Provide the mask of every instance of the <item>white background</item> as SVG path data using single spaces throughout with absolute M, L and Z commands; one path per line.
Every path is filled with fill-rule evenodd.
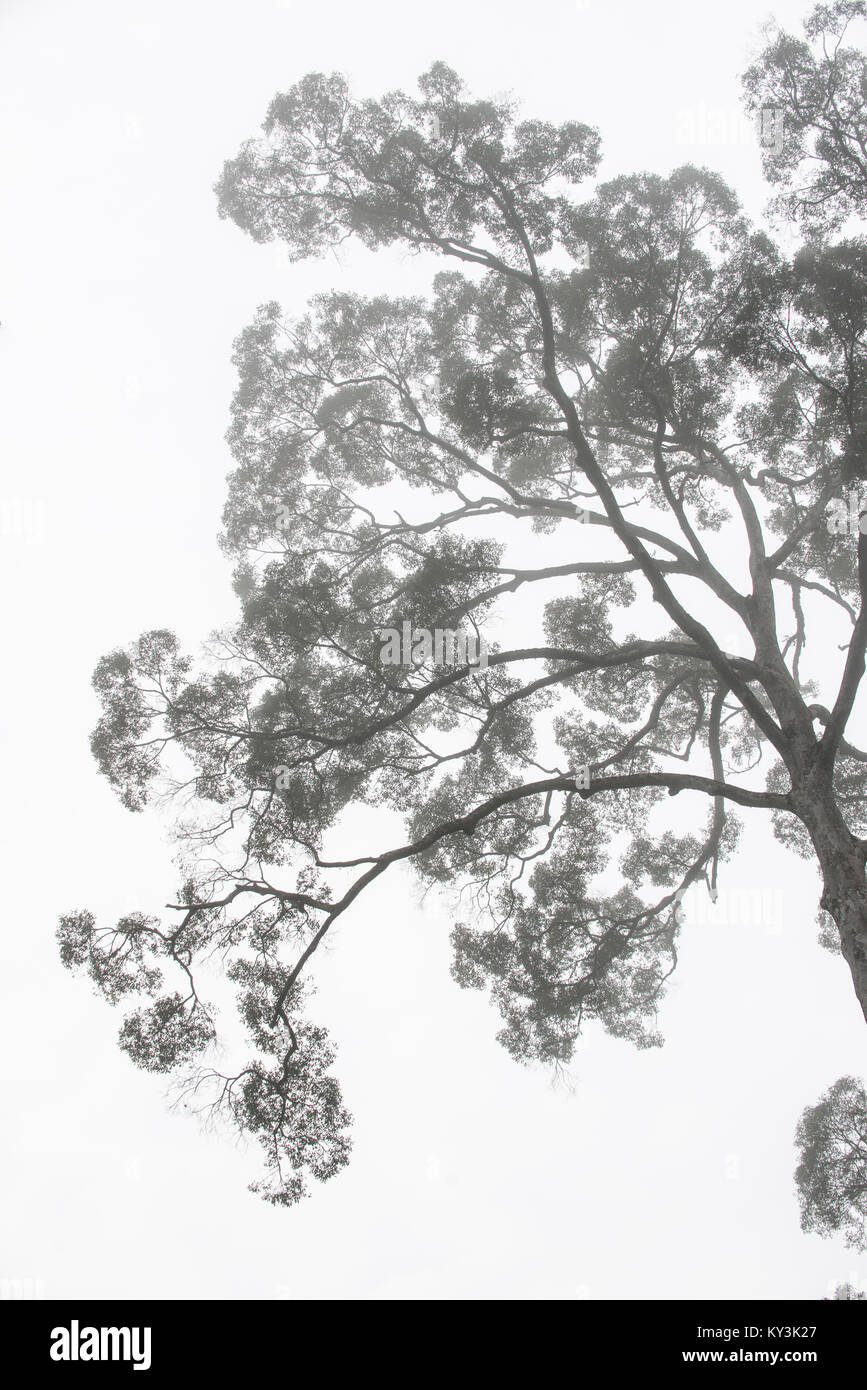
M 0 516 L 3 592 L 2 1005 L 0 1015 L 4 1176 L 0 1190 L 0 1275 L 5 1293 L 38 1288 L 48 1297 L 505 1297 L 606 1298 L 823 1297 L 839 1279 L 867 1282 L 867 1259 L 799 1231 L 792 1138 L 799 1112 L 843 1072 L 863 1073 L 864 1027 L 845 966 L 815 945 L 816 872 L 779 848 L 758 816 L 721 886 L 737 909 L 715 925 L 692 895 L 677 975 L 662 1019 L 667 1046 L 646 1054 L 591 1032 L 565 1084 L 512 1063 L 493 1038 L 499 1022 L 483 996 L 461 992 L 449 979 L 449 910 L 394 873 L 348 915 L 320 965 L 317 1013 L 340 1043 L 338 1068 L 356 1123 L 352 1166 L 297 1209 L 276 1212 L 245 1191 L 259 1160 L 165 1110 L 162 1081 L 138 1072 L 114 1044 L 119 1018 L 59 967 L 53 935 L 59 912 L 88 906 L 105 922 L 129 910 L 157 911 L 176 891 L 171 847 L 158 817 L 126 814 L 96 772 L 87 744 L 98 710 L 88 682 L 99 655 L 152 627 L 173 627 L 188 648 L 235 615 L 228 568 L 215 543 L 225 490 L 231 342 L 262 300 L 280 298 L 291 315 L 318 289 L 415 289 L 419 271 L 405 259 L 352 253 L 291 267 L 217 218 L 212 186 L 225 160 L 258 128 L 271 97 L 310 70 L 344 70 L 360 97 L 406 87 L 438 57 L 452 64 L 480 96 L 513 89 L 528 115 L 596 123 L 603 135 L 603 175 L 704 162 L 725 175 L 755 217 L 765 203 L 756 144 L 739 112 L 739 74 L 759 47 L 759 14 L 751 0 L 711 6 L 662 0 L 399 4 L 306 4 L 3 0 L 0 4 L 0 321 Z M 805 6 L 784 2 L 775 15 L 796 30 Z

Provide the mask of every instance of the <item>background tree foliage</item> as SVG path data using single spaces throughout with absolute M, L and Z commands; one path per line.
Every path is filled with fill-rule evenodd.
M 805 1110 L 795 1134 L 800 1160 L 795 1173 L 801 1208 L 801 1223 L 804 1230 L 826 1236 L 842 1234 L 847 1245 L 860 1251 L 867 1251 L 867 1091 L 854 1077 L 846 1076 L 834 1083 L 815 1105 Z
M 784 105 L 792 140 L 765 166 L 807 231 L 793 258 L 744 218 L 732 189 L 706 168 L 633 175 L 594 185 L 600 138 L 585 124 L 520 120 L 510 101 L 473 101 L 442 62 L 419 79 L 419 95 L 356 101 L 340 76 L 309 75 L 272 102 L 261 134 L 224 167 L 219 209 L 258 242 L 280 240 L 293 260 L 322 255 L 348 239 L 443 257 L 428 296 L 319 295 L 293 324 L 267 303 L 238 340 L 230 446 L 234 457 L 222 543 L 234 564 L 240 616 L 195 662 L 161 629 L 102 659 L 93 680 L 105 710 L 92 739 L 99 766 L 130 810 L 142 810 L 155 786 L 178 795 L 184 883 L 168 923 L 136 913 L 103 930 L 86 911 L 61 921 L 61 955 L 115 1002 L 128 994 L 140 1001 L 121 1027 L 121 1044 L 142 1067 L 177 1074 L 186 1103 L 221 1115 L 263 1144 L 267 1171 L 255 1190 L 286 1205 L 348 1160 L 347 1122 L 326 1034 L 307 1019 L 308 964 L 329 929 L 392 864 L 407 860 L 429 882 L 466 888 L 471 909 L 453 931 L 455 979 L 490 992 L 503 1016 L 502 1042 L 516 1059 L 567 1062 L 588 1019 L 644 1048 L 661 1044 L 655 1015 L 676 962 L 682 890 L 701 881 L 715 894 L 719 866 L 737 842 L 736 808 L 770 811 L 780 837 L 819 862 L 825 911 L 867 1011 L 866 755 L 844 738 L 867 650 L 867 548 L 828 531 L 825 509 L 863 469 L 867 421 L 867 244 L 858 233 L 830 242 L 845 215 L 862 211 L 862 54 L 841 46 L 818 58 L 815 40 L 838 36 L 861 3 L 815 10 L 804 45 L 779 36 L 745 78 L 748 102 Z M 408 620 L 417 628 L 467 629 L 490 636 L 488 668 L 383 665 L 379 632 Z M 233 1073 L 213 1065 L 217 1010 L 197 992 L 200 965 L 224 961 L 254 1055 Z M 349 805 L 388 807 L 405 818 L 405 837 L 357 858 L 331 857 L 325 843 Z M 808 627 L 843 624 L 850 640 L 837 670 L 805 671 Z M 539 630 L 510 647 L 516 594 L 545 595 Z M 684 793 L 694 804 L 690 834 L 665 823 L 665 797 Z M 551 564 L 523 564 L 528 536 L 550 536 Z M 591 786 L 576 786 L 576 767 L 590 763 Z

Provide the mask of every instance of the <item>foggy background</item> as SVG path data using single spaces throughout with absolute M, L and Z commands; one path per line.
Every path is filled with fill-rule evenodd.
M 0 1036 L 4 1129 L 0 1224 L 0 1292 L 5 1296 L 160 1298 L 823 1298 L 843 1279 L 867 1287 L 867 1258 L 799 1230 L 793 1135 L 799 1112 L 845 1071 L 864 1076 L 864 1026 L 845 964 L 816 945 L 817 871 L 775 844 L 767 817 L 753 813 L 736 859 L 722 869 L 716 910 L 691 889 L 676 973 L 660 1016 L 666 1047 L 643 1054 L 591 1027 L 565 1080 L 513 1063 L 495 1040 L 500 1019 L 483 995 L 459 990 L 449 979 L 451 911 L 404 872 L 389 872 L 341 921 L 316 959 L 314 1016 L 333 1032 L 346 1104 L 356 1118 L 351 1166 L 290 1211 L 274 1210 L 246 1191 L 260 1159 L 165 1108 L 165 1080 L 136 1070 L 114 1041 L 121 1017 L 60 967 L 53 935 L 59 913 L 87 906 L 103 924 L 133 909 L 156 915 L 178 890 L 171 845 L 158 815 L 126 813 L 93 764 L 87 742 L 99 710 L 89 682 L 98 657 L 149 628 L 170 627 L 190 650 L 237 614 L 228 565 L 215 544 L 231 460 L 223 438 L 234 388 L 231 343 L 264 300 L 279 299 L 290 317 L 321 289 L 416 293 L 427 285 L 430 266 L 397 251 L 372 255 L 356 248 L 296 266 L 218 218 L 212 187 L 224 163 L 259 127 L 271 98 L 310 70 L 343 71 L 359 97 L 413 84 L 435 58 L 452 65 L 478 97 L 513 90 L 527 115 L 597 124 L 604 144 L 601 177 L 692 162 L 718 169 L 757 218 L 767 198 L 755 136 L 739 105 L 739 75 L 761 45 L 761 13 L 747 0 L 716 6 L 637 0 L 400 4 L 76 0 L 0 0 L 0 266 L 0 562 L 3 584 Z M 773 13 L 798 34 L 809 3 L 783 2 Z

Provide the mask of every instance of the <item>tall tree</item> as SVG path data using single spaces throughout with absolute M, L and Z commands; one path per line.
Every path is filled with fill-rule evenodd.
M 779 120 L 779 138 L 770 138 L 763 143 L 765 176 L 780 190 L 773 206 L 774 211 L 805 226 L 814 235 L 822 236 L 839 228 L 851 214 L 863 218 L 867 212 L 867 87 L 862 51 L 845 43 L 852 22 L 867 16 L 864 0 L 838 0 L 833 5 L 817 5 L 805 21 L 803 40 L 781 30 L 773 35 L 760 58 L 742 77 L 748 106 L 757 117 L 763 112 L 769 114 L 768 135 L 772 137 Z
M 801 1223 L 804 1230 L 826 1236 L 842 1234 L 847 1245 L 860 1251 L 867 1250 L 867 1091 L 854 1077 L 846 1076 L 834 1083 L 815 1105 L 804 1110 L 797 1129 L 796 1140 L 800 1158 L 795 1174 L 801 1210 Z
M 867 1015 L 866 755 L 845 738 L 867 649 L 867 541 L 833 534 L 826 513 L 860 454 L 867 343 L 867 243 L 810 241 L 793 259 L 745 220 L 733 192 L 711 171 L 689 167 L 589 185 L 600 161 L 597 132 L 578 122 L 519 121 L 509 101 L 473 101 L 441 62 L 419 79 L 419 95 L 355 101 L 341 76 L 310 75 L 271 103 L 262 134 L 224 168 L 219 208 L 258 242 L 280 240 L 294 260 L 322 254 L 349 238 L 443 258 L 426 298 L 320 294 L 300 321 L 286 324 L 276 303 L 265 305 L 238 341 L 224 547 L 235 563 L 240 618 L 197 666 L 162 629 L 101 660 L 94 681 L 105 709 L 92 741 L 99 765 L 130 810 L 141 810 L 153 785 L 174 788 L 184 805 L 185 884 L 168 923 L 136 913 L 103 930 L 88 911 L 68 914 L 59 927 L 63 962 L 86 969 L 108 998 L 152 995 L 123 1022 L 120 1043 L 142 1067 L 179 1074 L 191 1104 L 210 1104 L 262 1141 L 268 1170 L 257 1190 L 285 1204 L 347 1161 L 347 1122 L 326 1037 L 303 1012 L 311 959 L 332 926 L 391 865 L 407 861 L 431 882 L 472 888 L 473 912 L 453 930 L 455 979 L 491 991 L 504 1019 L 501 1040 L 516 1059 L 568 1060 L 588 1019 L 643 1048 L 660 1044 L 654 1016 L 675 966 L 683 890 L 701 882 L 715 895 L 719 866 L 735 847 L 741 810 L 768 812 L 783 840 L 817 859 L 823 901 Z M 216 1013 L 197 993 L 197 963 L 224 958 L 256 1056 L 232 1074 L 209 1063 Z M 353 803 L 390 807 L 405 816 L 405 836 L 354 858 L 339 851 L 340 814 Z M 487 662 L 440 664 L 432 640 L 417 640 L 403 665 L 387 662 L 384 632 L 463 632 L 487 640 Z M 849 636 L 838 670 L 807 671 L 807 631 L 839 625 Z M 516 595 L 544 595 L 541 625 L 528 641 L 493 643 L 493 632 L 517 633 Z M 550 536 L 551 564 L 527 564 L 527 536 Z M 664 813 L 678 794 L 694 809 L 688 834 Z M 616 852 L 623 881 L 607 892 L 599 877 Z M 163 970 L 174 970 L 180 987 L 164 993 Z

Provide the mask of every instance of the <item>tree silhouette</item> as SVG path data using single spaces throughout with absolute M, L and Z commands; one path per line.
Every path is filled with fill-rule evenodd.
M 758 62 L 749 68 L 743 79 L 748 108 L 757 115 L 763 110 L 779 113 L 781 138 L 766 142 L 763 157 L 765 175 L 780 191 L 772 206 L 776 212 L 805 225 L 814 236 L 838 229 L 851 213 L 863 217 L 867 211 L 867 121 L 865 115 L 867 88 L 862 51 L 843 45 L 850 24 L 866 15 L 864 0 L 838 0 L 834 5 L 816 5 L 804 23 L 804 40 L 779 31 L 767 45 Z
M 130 810 L 141 810 L 155 786 L 179 796 L 185 884 L 168 923 L 136 914 L 102 930 L 87 911 L 68 914 L 59 927 L 64 963 L 85 969 L 108 997 L 151 995 L 121 1028 L 121 1044 L 140 1066 L 178 1073 L 185 1104 L 214 1108 L 263 1143 L 268 1171 L 257 1191 L 286 1204 L 347 1161 L 347 1123 L 326 1037 L 304 1014 L 311 958 L 333 925 L 390 866 L 406 860 L 429 882 L 465 888 L 471 907 L 452 935 L 457 983 L 490 990 L 505 1020 L 501 1038 L 514 1058 L 566 1062 L 588 1019 L 643 1048 L 661 1043 L 654 1017 L 676 963 L 682 891 L 700 881 L 715 895 L 719 866 L 736 845 L 740 809 L 769 812 L 782 840 L 814 858 L 860 1005 L 867 1014 L 866 755 L 845 739 L 867 649 L 867 540 L 835 534 L 825 514 L 863 454 L 867 312 L 867 242 L 811 237 L 793 258 L 748 222 L 720 177 L 692 166 L 589 185 L 600 161 L 597 132 L 578 122 L 519 121 L 510 101 L 470 100 L 456 74 L 439 62 L 419 80 L 419 94 L 355 101 L 341 76 L 310 75 L 272 102 L 261 136 L 224 167 L 218 208 L 258 242 L 280 240 L 293 260 L 322 255 L 346 240 L 444 258 L 427 298 L 322 293 L 295 324 L 267 303 L 239 339 L 230 444 L 234 457 L 222 543 L 234 562 L 240 617 L 194 665 L 169 631 L 155 630 L 101 660 L 93 681 L 105 708 L 91 745 L 100 767 Z M 216 1011 L 196 991 L 197 966 L 225 959 L 256 1056 L 234 1075 L 209 1065 Z M 402 666 L 381 661 L 383 631 L 465 631 L 487 641 L 487 665 L 436 666 L 425 648 Z M 405 817 L 405 835 L 354 859 L 325 848 L 349 805 L 388 807 Z M 856 207 L 865 188 L 828 138 L 819 143 L 819 209 Z M 847 655 L 820 679 L 804 669 L 808 629 L 836 630 L 847 635 Z M 756 102 L 778 69 L 773 45 L 747 81 Z M 836 56 L 847 93 L 865 71 L 862 57 Z M 545 606 L 525 641 L 519 604 L 528 593 Z M 668 796 L 690 800 L 690 831 L 665 816 Z M 616 854 L 623 880 L 611 893 L 599 877 Z M 789 156 L 769 171 L 781 183 L 798 173 Z M 859 5 L 823 11 L 830 28 Z M 175 973 L 180 989 L 162 994 L 164 969 Z
M 805 1110 L 798 1124 L 796 1139 L 800 1160 L 795 1174 L 801 1210 L 801 1223 L 804 1230 L 826 1236 L 842 1233 L 847 1245 L 860 1251 L 867 1250 L 867 1091 L 854 1077 L 846 1076 L 834 1083 L 815 1105 Z

